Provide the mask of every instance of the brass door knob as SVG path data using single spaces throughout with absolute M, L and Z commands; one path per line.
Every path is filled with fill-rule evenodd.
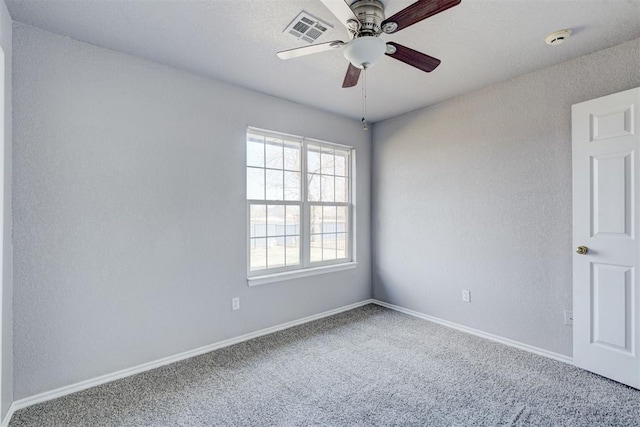
M 583 255 L 587 254 L 589 250 L 588 247 L 584 246 L 579 246 L 576 248 L 576 252 L 581 255 Z

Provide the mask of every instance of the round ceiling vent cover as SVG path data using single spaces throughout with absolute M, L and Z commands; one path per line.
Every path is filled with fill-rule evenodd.
M 562 44 L 563 42 L 571 36 L 573 30 L 567 29 L 563 30 L 560 30 L 552 33 L 545 37 L 545 42 L 549 45 L 554 46 Z

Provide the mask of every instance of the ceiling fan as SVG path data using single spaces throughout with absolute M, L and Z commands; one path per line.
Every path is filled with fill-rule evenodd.
M 431 72 L 440 64 L 440 60 L 394 42 L 386 42 L 378 37 L 383 33 L 392 34 L 414 24 L 459 4 L 462 0 L 419 0 L 385 20 L 383 3 L 379 0 L 358 0 L 349 5 L 343 0 L 321 0 L 324 5 L 345 25 L 352 39 L 347 43 L 339 40 L 291 49 L 278 52 L 277 56 L 282 59 L 289 59 L 335 49 L 342 48 L 345 58 L 350 62 L 343 83 L 342 88 L 349 88 L 357 85 L 362 69 L 367 69 L 375 64 L 384 54 L 426 72 Z

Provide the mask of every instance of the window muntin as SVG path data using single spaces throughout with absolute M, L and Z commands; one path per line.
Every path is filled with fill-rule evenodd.
M 313 140 L 249 128 L 247 132 L 247 189 L 249 238 L 248 269 L 250 276 L 342 263 L 351 261 L 351 173 L 352 148 Z

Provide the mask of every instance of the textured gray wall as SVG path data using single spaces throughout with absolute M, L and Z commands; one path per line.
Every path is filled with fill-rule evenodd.
M 370 143 L 357 122 L 52 34 L 20 24 L 14 24 L 14 127 L 15 293 L 14 297 L 15 399 L 28 396 L 369 298 L 370 294 L 369 214 Z M 359 265 L 357 269 L 249 288 L 246 283 L 245 145 L 244 136 L 247 124 L 355 146 L 357 150 L 357 243 Z M 232 312 L 230 306 L 232 297 L 241 296 L 241 311 Z
M 0 45 L 4 52 L 5 61 L 4 80 L 4 163 L 3 190 L 2 269 L 2 310 L 2 331 L 1 381 L 1 406 L 0 410 L 2 417 L 6 414 L 13 400 L 13 330 L 12 311 L 13 289 L 12 256 L 12 108 L 12 21 L 4 1 L 0 0 Z
M 563 325 L 563 310 L 572 308 L 571 137 L 570 133 L 572 104 L 640 85 L 640 38 L 621 45 L 513 79 L 431 107 L 377 123 L 374 128 L 372 224 L 374 297 L 427 314 L 569 356 L 572 351 L 572 329 Z M 471 289 L 471 304 L 460 301 L 462 288 Z

